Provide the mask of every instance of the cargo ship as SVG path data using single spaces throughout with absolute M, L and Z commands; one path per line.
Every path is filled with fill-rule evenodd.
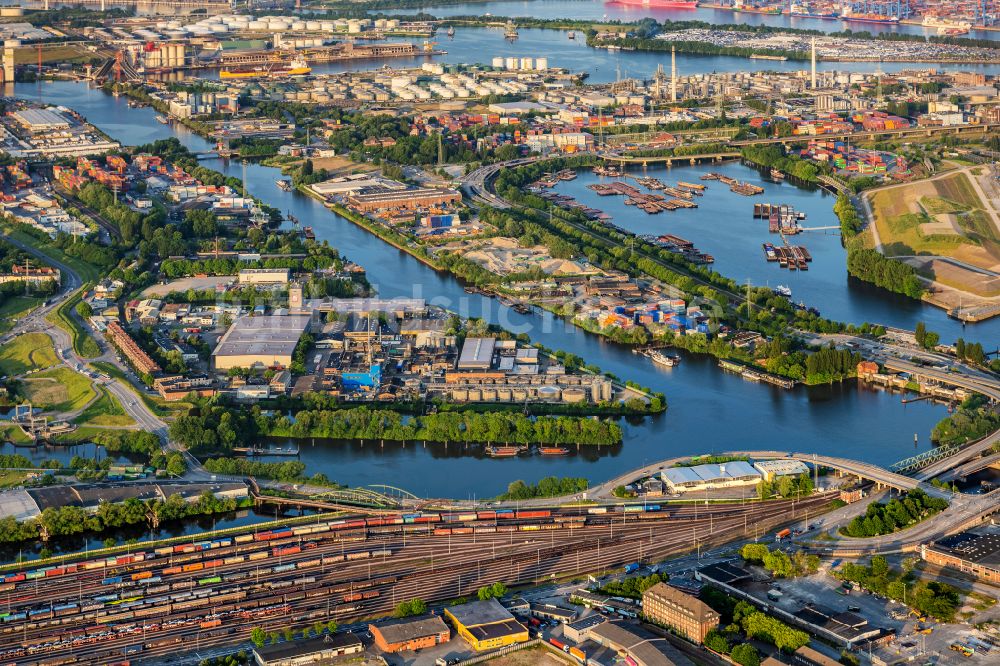
M 792 3 L 789 9 L 789 15 L 794 18 L 824 19 L 831 20 L 839 18 L 838 12 L 819 12 L 815 11 L 808 5 L 804 4 Z
M 899 18 L 895 16 L 876 14 L 847 12 L 840 17 L 846 22 L 856 22 L 882 24 L 899 24 Z
M 962 34 L 966 34 L 971 31 L 972 26 L 970 22 L 962 20 L 956 20 L 935 16 L 925 16 L 921 25 L 926 28 L 935 28 L 939 34 L 955 35 Z
M 650 8 L 663 9 L 696 9 L 698 5 L 698 0 L 611 0 L 611 4 L 639 5 Z
M 312 70 L 303 59 L 295 59 L 287 64 L 279 63 L 220 70 L 220 79 L 253 78 L 278 78 L 308 75 Z
M 760 14 L 769 15 L 778 15 L 782 14 L 782 10 L 781 6 L 760 6 L 748 5 L 737 0 L 737 3 L 733 5 L 732 10 L 735 12 L 739 12 Z

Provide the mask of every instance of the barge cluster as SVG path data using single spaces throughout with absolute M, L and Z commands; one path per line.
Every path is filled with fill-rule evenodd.
M 712 172 L 701 176 L 701 179 L 706 181 L 717 180 L 729 186 L 732 192 L 745 196 L 754 196 L 763 193 L 764 188 L 747 182 L 742 182 L 720 173 Z

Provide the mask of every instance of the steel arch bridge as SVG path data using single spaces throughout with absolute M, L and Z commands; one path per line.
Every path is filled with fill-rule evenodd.
M 391 486 L 380 484 L 375 484 L 367 487 L 346 488 L 334 490 L 313 496 L 313 499 L 321 499 L 336 503 L 384 509 L 403 509 L 405 505 L 420 501 L 420 498 L 406 490 Z

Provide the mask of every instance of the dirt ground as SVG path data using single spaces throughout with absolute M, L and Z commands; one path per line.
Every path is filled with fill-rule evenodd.
M 489 661 L 490 666 L 564 666 L 571 663 L 577 663 L 567 658 L 562 658 L 558 656 L 546 649 L 538 647 L 517 651 Z

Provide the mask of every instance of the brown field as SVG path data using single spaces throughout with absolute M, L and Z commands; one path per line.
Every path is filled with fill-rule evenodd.
M 886 255 L 899 257 L 929 255 L 945 256 L 989 271 L 1000 271 L 1000 241 L 966 174 L 958 173 L 932 181 L 924 181 L 875 193 L 871 199 L 876 224 Z M 933 271 L 926 262 L 921 262 L 925 276 L 940 273 L 942 278 L 953 281 L 950 286 L 979 294 L 993 291 L 992 285 L 982 284 L 985 276 L 946 264 Z
M 956 289 L 984 297 L 995 297 L 1000 296 L 1000 277 L 993 277 L 938 259 L 929 259 L 913 258 L 905 261 L 915 267 L 920 275 Z
M 42 61 L 46 64 L 69 61 L 89 60 L 94 54 L 79 46 L 74 45 L 66 46 L 56 45 L 43 45 L 42 52 Z M 23 48 L 15 50 L 15 65 L 34 64 L 38 62 L 38 53 L 37 48 Z

